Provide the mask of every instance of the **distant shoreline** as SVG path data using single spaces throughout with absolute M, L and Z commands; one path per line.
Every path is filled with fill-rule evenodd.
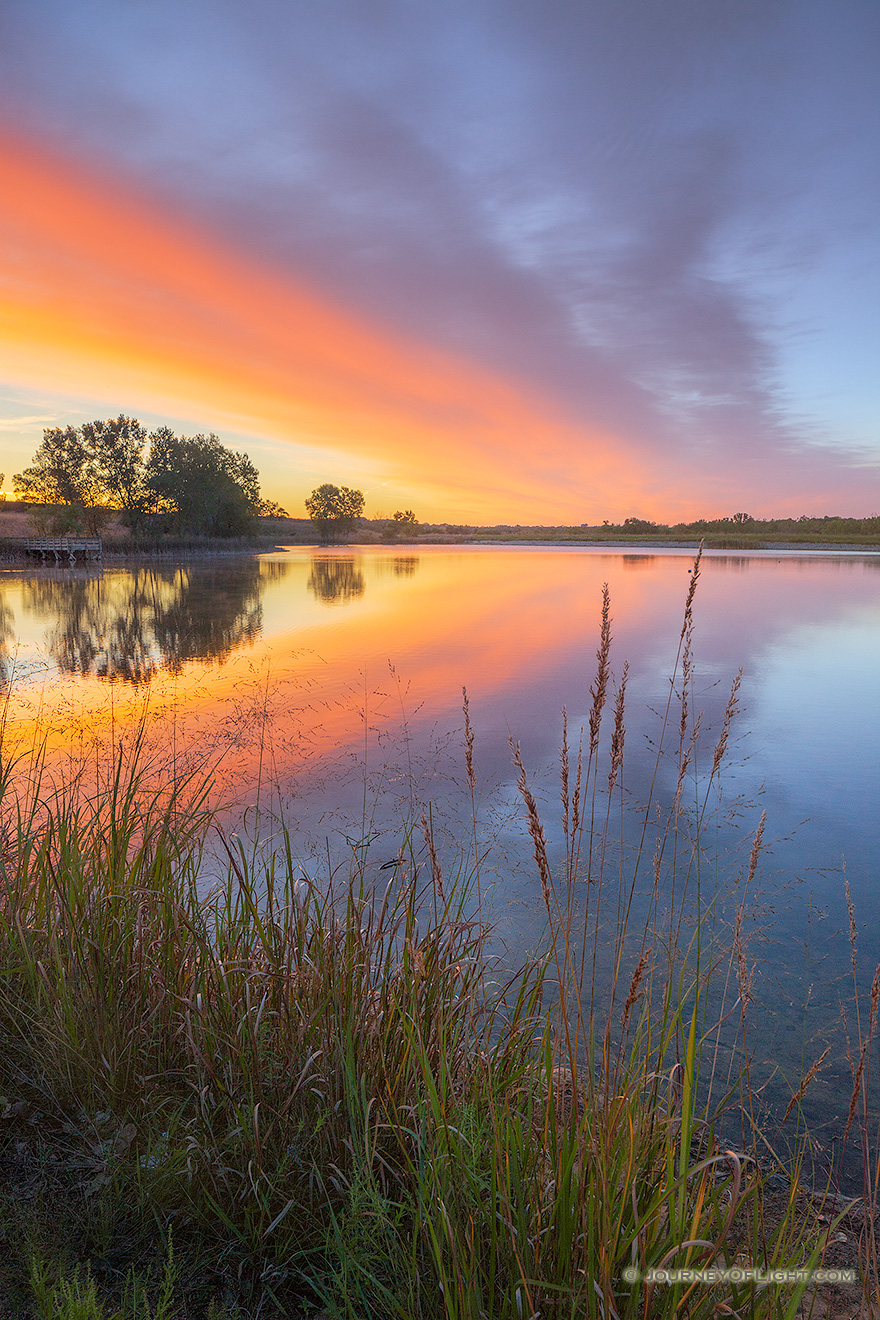
M 674 528 L 646 523 L 624 528 L 620 525 L 484 525 L 440 523 L 416 524 L 408 533 L 398 534 L 394 523 L 386 519 L 362 520 L 355 532 L 343 540 L 321 543 L 309 518 L 275 517 L 258 519 L 252 535 L 231 539 L 181 535 L 136 543 L 125 526 L 114 519 L 103 530 L 103 560 L 112 562 L 270 553 L 291 546 L 321 550 L 375 546 L 395 550 L 435 545 L 467 546 L 576 547 L 613 551 L 681 550 L 695 553 L 702 541 L 705 551 L 880 553 L 880 519 L 825 518 L 734 521 L 726 519 Z M 0 505 L 0 563 L 38 565 L 41 561 L 25 548 L 26 539 L 33 536 L 36 506 L 12 500 Z
M 604 549 L 609 551 L 669 549 L 696 552 L 700 546 L 700 540 L 645 539 L 617 540 L 560 538 L 496 538 L 474 535 L 459 537 L 428 534 L 424 536 L 390 542 L 374 537 L 355 538 L 323 544 L 318 541 L 289 542 L 276 548 L 312 548 L 324 551 L 363 548 L 407 549 L 422 546 L 506 546 L 528 548 L 576 548 Z M 753 551 L 814 551 L 880 554 L 880 541 L 867 543 L 820 541 L 776 542 L 764 541 L 741 545 L 721 544 L 716 540 L 710 541 L 704 540 L 704 551 L 748 552 Z
M 527 549 L 584 549 L 605 551 L 610 553 L 632 551 L 650 554 L 656 551 L 678 551 L 697 554 L 699 541 L 651 540 L 603 540 L 488 538 L 477 535 L 462 537 L 429 535 L 390 543 L 374 536 L 329 543 L 280 537 L 273 541 L 269 539 L 231 545 L 169 544 L 117 547 L 110 541 L 105 547 L 101 559 L 78 560 L 75 566 L 95 568 L 103 564 L 114 564 L 205 560 L 309 550 L 318 553 L 356 552 L 360 550 L 411 551 L 433 547 L 505 547 Z M 763 553 L 812 553 L 880 556 L 880 545 L 821 541 L 757 542 L 747 545 L 704 544 L 704 552 L 738 554 Z M 67 562 L 56 563 L 50 556 L 45 560 L 24 548 L 20 538 L 0 538 L 0 565 L 8 568 L 69 569 Z
M 491 539 L 475 536 L 458 539 L 443 540 L 429 537 L 402 542 L 392 543 L 392 547 L 402 548 L 419 545 L 442 544 L 539 547 L 543 546 L 616 550 L 680 549 L 696 552 L 701 544 L 699 540 L 684 541 L 672 540 L 575 540 L 570 538 L 550 539 Z M 809 551 L 818 550 L 880 554 L 880 543 L 839 543 L 819 540 L 811 542 L 758 542 L 744 546 L 736 545 L 704 544 L 704 550 L 747 551 Z M 371 542 L 353 542 L 341 544 L 376 544 Z

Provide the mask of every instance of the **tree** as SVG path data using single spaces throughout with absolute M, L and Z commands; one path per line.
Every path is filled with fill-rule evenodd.
M 31 466 L 13 477 L 13 487 L 18 498 L 27 502 L 62 506 L 58 520 L 65 525 L 65 530 L 77 530 L 77 523 L 96 536 L 105 517 L 99 511 L 103 503 L 103 484 L 97 471 L 94 456 L 79 427 L 44 428 L 44 438 L 35 455 Z
M 143 449 L 148 432 L 137 420 L 120 414 L 116 419 L 84 423 L 81 427 L 45 428 L 43 441 L 35 455 L 32 466 L 13 478 L 16 494 L 25 501 L 60 506 L 43 520 L 55 531 L 85 529 L 96 536 L 114 508 L 123 511 L 130 526 L 135 526 L 143 513 L 144 496 L 143 479 L 144 474 Z
M 92 465 L 95 484 L 104 502 L 123 513 L 123 520 L 136 533 L 144 520 L 148 503 L 148 493 L 145 486 L 144 446 L 147 439 L 147 430 L 135 419 L 121 414 L 114 419 L 84 423 L 80 429 L 83 444 Z
M 323 542 L 339 538 L 354 530 L 363 512 L 365 500 L 361 491 L 325 483 L 314 491 L 305 501 L 305 506 L 312 521 L 315 525 Z
M 280 507 L 261 500 L 259 474 L 247 455 L 224 447 L 215 434 L 178 437 L 166 426 L 149 435 L 137 419 L 120 414 L 117 418 L 84 423 L 81 427 L 47 428 L 31 467 L 13 478 L 16 493 L 22 500 L 54 506 L 43 518 L 46 532 L 86 529 L 95 536 L 114 509 L 136 534 L 150 523 L 168 532 L 237 537 L 249 531 L 256 516 L 266 511 L 278 512 Z M 149 439 L 149 457 L 144 454 Z
M 414 534 L 420 525 L 412 510 L 408 509 L 403 511 L 399 510 L 394 513 L 391 520 L 387 522 L 380 532 L 384 540 L 396 540 L 398 536 L 408 536 Z
M 268 518 L 285 518 L 289 517 L 287 510 L 274 501 L 264 499 L 260 501 L 260 506 L 258 512 L 258 516 Z
M 166 529 L 177 533 L 206 534 L 221 537 L 240 536 L 248 531 L 262 504 L 257 471 L 248 456 L 225 448 L 215 434 L 178 437 L 166 427 L 152 433 L 150 455 L 146 470 L 146 488 L 149 493 L 153 510 L 161 515 Z

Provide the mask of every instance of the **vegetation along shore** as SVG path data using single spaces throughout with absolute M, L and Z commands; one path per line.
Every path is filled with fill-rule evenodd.
M 389 517 L 366 517 L 364 492 L 324 482 L 303 501 L 309 518 L 291 517 L 278 503 L 262 496 L 258 471 L 247 454 L 228 449 L 214 433 L 178 437 L 166 426 L 149 433 L 137 419 L 121 414 L 115 418 L 47 429 L 29 467 L 12 477 L 16 500 L 0 508 L 0 556 L 9 562 L 28 557 L 26 542 L 30 537 L 101 536 L 108 554 L 153 555 L 264 549 L 283 544 L 328 543 L 368 544 L 418 541 L 422 543 L 497 542 L 666 546 L 748 549 L 826 547 L 842 549 L 880 548 L 880 514 L 861 518 L 836 516 L 762 519 L 743 513 L 668 525 L 633 516 L 621 522 L 564 526 L 478 525 L 422 522 L 412 509 L 398 510 Z
M 513 966 L 494 945 L 479 812 L 480 766 L 466 693 L 462 710 L 462 777 L 472 805 L 471 826 L 451 853 L 434 836 L 432 802 L 411 800 L 391 863 L 354 834 L 348 869 L 328 875 L 282 824 L 258 843 L 229 833 L 213 809 L 211 764 L 173 767 L 147 744 L 146 724 L 77 773 L 51 770 L 36 746 L 18 747 L 6 725 L 0 795 L 0 1315 L 56 1317 L 447 1317 L 451 1318 L 874 1315 L 877 1303 L 876 1175 L 868 1094 L 880 991 L 878 976 L 852 1019 L 850 1114 L 834 1160 L 818 1183 L 799 1106 L 823 1059 L 809 1060 L 784 1114 L 766 1114 L 752 1073 L 753 978 L 746 932 L 766 826 L 758 819 L 732 894 L 708 892 L 717 794 L 738 705 L 738 679 L 711 747 L 702 748 L 691 688 L 693 605 L 700 564 L 695 561 L 656 756 L 679 768 L 672 800 L 649 794 L 640 844 L 621 836 L 628 674 L 613 658 L 611 604 L 606 597 L 584 729 L 560 728 L 561 854 L 554 853 L 517 743 L 510 752 L 545 916 L 546 938 L 537 954 Z M 862 1186 L 840 1184 L 842 1148 L 862 1151 Z M 720 1275 L 660 1277 L 650 1271 L 713 1269 Z M 845 1271 L 832 1287 L 818 1269 Z

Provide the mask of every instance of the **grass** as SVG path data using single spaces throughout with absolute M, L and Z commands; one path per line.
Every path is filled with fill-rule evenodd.
M 824 1221 L 804 1193 L 797 1159 L 781 1192 L 773 1194 L 749 1063 L 750 964 L 742 933 L 747 893 L 761 859 L 761 824 L 743 874 L 728 938 L 704 868 L 705 834 L 737 704 L 738 683 L 704 770 L 691 690 L 696 561 L 658 756 L 673 756 L 679 785 L 652 847 L 657 792 L 645 805 L 641 841 L 629 848 L 620 825 L 625 761 L 626 672 L 613 684 L 610 604 L 606 595 L 589 720 L 571 745 L 565 724 L 560 766 L 564 855 L 557 864 L 517 745 L 511 748 L 548 925 L 544 951 L 518 968 L 498 958 L 483 888 L 474 738 L 465 694 L 465 756 L 473 832 L 452 864 L 435 842 L 427 804 L 414 803 L 393 864 L 378 868 L 357 848 L 347 870 L 321 877 L 300 866 L 286 831 L 263 851 L 223 834 L 209 804 L 210 770 L 175 777 L 147 755 L 142 732 L 114 758 L 95 791 L 54 780 L 40 760 L 4 760 L 0 784 L 0 1227 L 6 1254 L 0 1265 L 0 1314 L 72 1320 L 300 1315 L 467 1320 L 691 1316 L 792 1317 L 803 1311 L 805 1284 L 766 1287 L 744 1282 L 646 1284 L 648 1269 L 812 1266 L 825 1257 L 844 1208 L 829 1199 Z M 868 1006 L 853 1026 L 853 1130 L 863 1142 L 868 1187 L 862 1239 L 863 1284 L 843 1296 L 851 1308 L 877 1300 L 867 1090 L 880 991 L 876 977 Z M 206 894 L 202 873 L 219 843 L 227 861 L 223 881 Z M 735 1064 L 730 1024 L 743 1035 Z

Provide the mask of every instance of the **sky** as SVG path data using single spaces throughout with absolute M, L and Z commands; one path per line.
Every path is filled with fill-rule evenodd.
M 43 428 L 125 413 L 184 434 L 211 431 L 256 462 L 266 495 L 302 517 L 304 496 L 325 480 L 364 490 L 368 517 L 411 507 L 423 521 L 580 524 L 643 518 L 880 513 L 880 9 L 875 0 L 174 0 L 0 0 L 0 462 L 7 492 L 40 443 Z

